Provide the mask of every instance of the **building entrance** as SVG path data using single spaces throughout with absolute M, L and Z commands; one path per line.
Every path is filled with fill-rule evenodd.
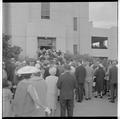
M 38 43 L 38 48 L 41 49 L 45 49 L 43 48 L 48 49 L 56 49 L 56 37 L 37 37 Z
M 49 49 L 52 49 L 52 47 L 50 46 L 40 46 L 41 51 L 43 49 L 47 49 L 45 50 Z

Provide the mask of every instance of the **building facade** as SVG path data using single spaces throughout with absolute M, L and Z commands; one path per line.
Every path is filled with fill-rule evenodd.
M 107 29 L 103 28 L 91 28 L 91 52 L 90 50 L 89 54 L 95 57 L 100 57 L 111 59 L 117 59 L 118 57 L 118 37 L 117 39 L 118 33 L 117 35 L 118 30 L 117 27 L 112 27 L 108 29 L 106 28 Z
M 75 54 L 79 53 L 80 54 L 89 54 L 96 57 L 100 57 L 102 56 L 111 58 L 110 53 L 110 51 L 115 52 L 114 54 L 117 53 L 116 49 L 114 49 L 114 46 L 117 46 L 116 41 L 117 41 L 116 30 L 113 29 L 115 28 L 111 28 L 111 30 L 106 30 L 106 32 L 102 31 L 103 30 L 98 30 L 92 27 L 91 22 L 89 22 L 89 3 L 87 2 L 70 2 L 64 3 L 53 2 L 47 3 L 49 2 L 45 2 L 40 3 L 3 3 L 3 33 L 6 33 L 11 35 L 12 36 L 11 41 L 13 45 L 17 45 L 21 47 L 23 51 L 20 56 L 28 56 L 33 58 L 37 57 L 37 50 L 41 48 L 53 48 L 57 50 L 60 50 L 64 52 L 70 52 Z M 91 46 L 91 40 L 92 36 L 96 36 L 100 37 L 105 35 L 103 34 L 106 33 L 105 37 L 108 37 L 109 44 L 108 49 L 93 49 Z

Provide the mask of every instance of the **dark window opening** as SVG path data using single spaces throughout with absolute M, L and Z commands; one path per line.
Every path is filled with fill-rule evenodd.
M 91 41 L 91 47 L 94 49 L 108 49 L 108 37 L 100 37 L 92 36 Z
M 77 45 L 75 44 L 74 43 L 73 48 L 74 55 L 77 55 Z
M 73 20 L 73 27 L 74 31 L 77 31 L 77 17 L 74 17 Z
M 43 49 L 43 48 L 48 49 L 56 49 L 56 37 L 37 37 L 38 41 L 38 48 Z
M 41 3 L 41 19 L 50 19 L 50 3 L 48 2 L 44 3 Z

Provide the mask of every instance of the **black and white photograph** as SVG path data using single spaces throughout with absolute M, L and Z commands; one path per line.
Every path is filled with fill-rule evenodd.
M 2 117 L 74 117 L 118 117 L 118 1 L 112 1 L 110 2 L 17 2 L 2 2 L 2 74 Z

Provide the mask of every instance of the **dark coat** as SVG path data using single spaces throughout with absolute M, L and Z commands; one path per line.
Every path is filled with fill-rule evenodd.
M 75 73 L 76 79 L 79 85 L 80 84 L 85 82 L 86 74 L 86 70 L 84 66 L 82 64 L 80 67 L 79 65 L 76 69 Z
M 12 84 L 14 84 L 14 80 L 15 70 L 15 64 L 8 62 L 6 64 L 6 71 L 8 76 L 8 80 L 12 82 Z
M 118 79 L 118 68 L 116 66 L 112 66 L 114 67 L 110 68 L 109 73 L 109 77 L 110 83 L 117 83 Z
M 70 72 L 66 72 L 62 74 L 61 74 L 57 82 L 57 88 L 60 89 L 60 98 L 63 99 L 73 99 L 74 97 L 74 89 L 77 88 L 77 84 L 75 76 L 74 77 L 71 73 L 70 75 Z
M 99 92 L 103 90 L 104 82 L 105 74 L 105 70 L 104 72 L 103 68 L 98 68 L 95 72 L 95 74 L 94 74 L 96 78 L 96 90 Z

